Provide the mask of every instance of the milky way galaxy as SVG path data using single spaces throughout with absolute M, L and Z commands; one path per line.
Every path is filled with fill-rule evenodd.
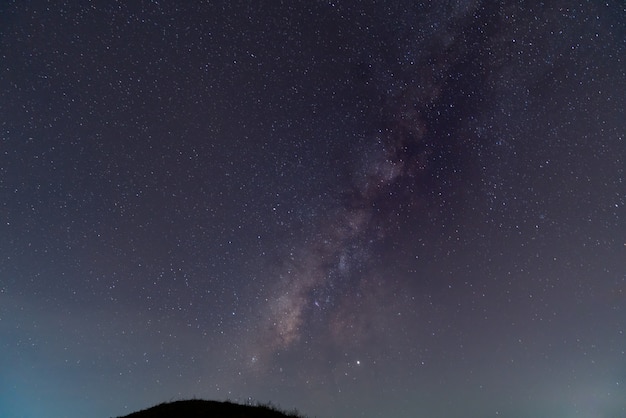
M 0 321 L 0 417 L 117 417 L 168 400 L 193 397 L 268 402 L 315 417 L 621 417 L 626 415 L 626 243 L 624 163 L 625 15 L 621 2 L 490 3 L 481 1 L 417 2 L 302 1 L 272 2 L 217 1 L 177 4 L 157 1 L 61 3 L 38 0 L 0 5 Z

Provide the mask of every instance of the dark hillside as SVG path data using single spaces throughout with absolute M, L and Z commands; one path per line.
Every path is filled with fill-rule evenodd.
M 250 406 L 252 405 L 241 405 L 229 402 L 224 402 L 201 400 L 182 400 L 169 403 L 165 403 L 118 418 L 304 418 L 296 413 L 285 413 L 280 411 L 272 406 L 264 405 Z

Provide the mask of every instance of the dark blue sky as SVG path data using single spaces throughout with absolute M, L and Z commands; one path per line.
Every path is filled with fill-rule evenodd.
M 267 401 L 317 417 L 621 417 L 626 415 L 626 278 L 625 11 L 621 2 L 549 2 L 539 5 L 514 2 L 360 2 L 356 1 L 232 2 L 28 2 L 4 2 L 0 7 L 0 359 L 0 415 L 8 417 L 115 417 L 168 400 L 193 397 Z

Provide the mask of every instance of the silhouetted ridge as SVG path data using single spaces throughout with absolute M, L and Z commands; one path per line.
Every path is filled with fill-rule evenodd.
M 201 400 L 182 400 L 169 403 L 165 403 L 118 418 L 305 418 L 296 412 L 285 413 L 270 405 L 242 405 L 229 402 L 224 402 Z

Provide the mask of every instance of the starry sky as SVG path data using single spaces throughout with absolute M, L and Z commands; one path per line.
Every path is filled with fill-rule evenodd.
M 165 401 L 195 397 L 221 400 L 270 402 L 315 417 L 477 417 L 616 418 L 626 416 L 626 65 L 626 11 L 621 1 L 329 1 L 31 1 L 2 1 L 0 13 L 0 417 L 108 417 L 126 414 Z

